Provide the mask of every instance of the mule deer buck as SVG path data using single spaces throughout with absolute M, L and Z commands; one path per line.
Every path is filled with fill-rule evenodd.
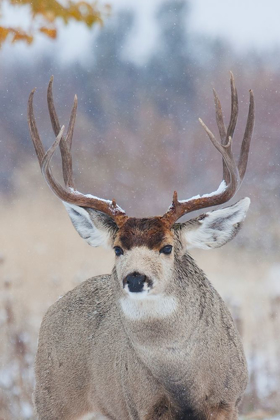
M 234 237 L 241 227 L 250 203 L 249 198 L 244 198 L 232 206 L 205 213 L 184 223 L 177 223 L 178 219 L 192 211 L 225 203 L 232 198 L 239 188 L 245 174 L 254 122 L 254 99 L 251 90 L 248 118 L 238 163 L 233 159 L 232 138 L 238 117 L 238 99 L 233 76 L 231 74 L 231 113 L 229 125 L 226 129 L 219 99 L 214 91 L 217 124 L 221 140 L 219 142 L 204 123 L 200 121 L 211 141 L 223 158 L 223 180 L 216 192 L 180 201 L 174 191 L 172 204 L 163 216 L 139 219 L 127 216 L 114 200 L 110 201 L 78 192 L 75 188 L 72 173 L 71 147 L 77 107 L 76 95 L 67 132 L 65 138 L 54 107 L 51 78 L 48 89 L 48 102 L 50 117 L 56 140 L 46 153 L 39 136 L 33 110 L 33 90 L 29 97 L 28 118 L 31 135 L 43 175 L 50 188 L 63 202 L 74 226 L 82 238 L 92 246 L 110 246 L 116 255 L 112 274 L 94 277 L 81 284 L 50 307 L 42 322 L 36 361 L 36 386 L 34 398 L 39 420 L 70 420 L 100 416 L 105 419 L 124 420 L 214 419 L 236 420 L 238 415 L 238 407 L 247 383 L 247 369 L 241 341 L 230 314 L 221 298 L 188 253 L 189 248 L 211 249 L 222 246 Z M 52 157 L 59 145 L 61 154 L 65 188 L 53 176 L 50 165 Z

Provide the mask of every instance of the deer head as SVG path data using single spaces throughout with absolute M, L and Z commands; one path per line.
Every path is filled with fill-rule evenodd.
M 170 281 L 173 273 L 175 260 L 179 261 L 190 248 L 210 249 L 222 246 L 236 235 L 246 215 L 250 202 L 249 198 L 244 198 L 234 205 L 203 214 L 184 223 L 176 223 L 182 216 L 195 210 L 223 204 L 230 200 L 238 190 L 245 175 L 254 122 L 254 100 L 252 91 L 250 91 L 250 102 L 247 122 L 238 163 L 234 160 L 232 150 L 232 140 L 238 116 L 238 99 L 233 76 L 231 73 L 231 113 L 229 125 L 225 127 L 220 101 L 214 89 L 214 95 L 217 123 L 221 141 L 216 140 L 215 136 L 200 119 L 200 122 L 214 146 L 223 157 L 223 179 L 218 189 L 212 193 L 179 201 L 175 190 L 171 206 L 163 216 L 139 219 L 127 216 L 125 212 L 115 201 L 106 200 L 87 194 L 82 194 L 76 190 L 73 179 L 71 149 L 77 106 L 77 97 L 75 96 L 74 103 L 66 136 L 64 136 L 64 126 L 61 127 L 54 106 L 52 90 L 53 78 L 50 80 L 47 97 L 50 117 L 56 140 L 46 153 L 37 130 L 33 109 L 33 98 L 35 90 L 31 92 L 28 105 L 28 117 L 30 133 L 44 178 L 53 192 L 63 201 L 74 226 L 82 238 L 92 246 L 108 246 L 114 249 L 116 256 L 115 268 L 120 292 L 125 296 L 135 299 L 145 299 L 165 293 L 172 286 Z M 59 145 L 61 154 L 65 188 L 54 178 L 50 165 L 52 157 Z

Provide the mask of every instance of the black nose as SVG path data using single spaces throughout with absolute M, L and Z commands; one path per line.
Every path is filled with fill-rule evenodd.
M 142 275 L 136 272 L 133 273 L 128 275 L 124 280 L 124 286 L 127 284 L 130 292 L 140 292 L 143 290 L 144 284 L 146 280 L 146 276 L 144 275 Z

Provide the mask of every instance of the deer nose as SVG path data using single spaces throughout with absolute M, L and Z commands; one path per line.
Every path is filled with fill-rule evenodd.
M 126 276 L 123 282 L 123 286 L 127 285 L 130 292 L 137 292 L 135 293 L 141 292 L 143 291 L 145 280 L 146 282 L 146 276 L 136 272 L 135 272 Z

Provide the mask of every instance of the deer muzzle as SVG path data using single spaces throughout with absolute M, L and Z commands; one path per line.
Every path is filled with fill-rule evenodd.
M 126 288 L 129 292 L 134 293 L 140 293 L 150 288 L 152 282 L 144 275 L 137 272 L 134 272 L 129 274 L 124 278 L 123 283 L 123 288 Z

